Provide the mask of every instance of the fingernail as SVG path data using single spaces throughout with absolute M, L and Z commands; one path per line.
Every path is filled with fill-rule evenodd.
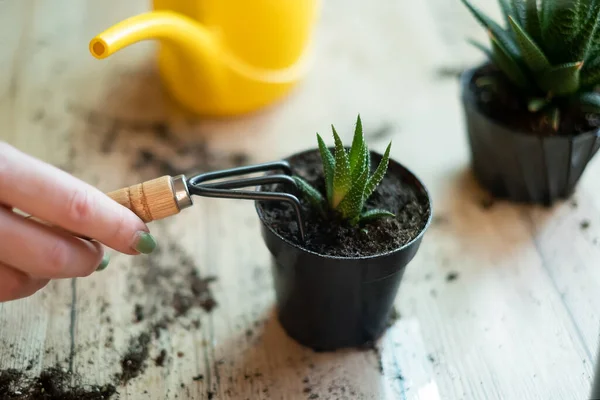
M 134 248 L 137 251 L 144 254 L 149 254 L 155 249 L 157 244 L 153 236 L 147 232 L 141 231 L 137 233 L 137 239 Z
M 105 251 L 101 262 L 99 266 L 97 267 L 96 271 L 100 271 L 104 270 L 108 266 L 110 259 L 110 255 Z

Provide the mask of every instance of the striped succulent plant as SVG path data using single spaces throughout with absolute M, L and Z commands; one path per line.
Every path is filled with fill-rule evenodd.
M 325 196 L 307 182 L 298 176 L 294 177 L 297 185 L 303 195 L 317 210 L 324 212 L 328 209 L 333 211 L 353 225 L 383 217 L 391 217 L 395 215 L 387 210 L 376 209 L 364 211 L 364 205 L 384 177 L 388 167 L 391 142 L 388 146 L 378 166 L 371 176 L 371 167 L 370 152 L 365 142 L 361 123 L 360 114 L 357 119 L 352 145 L 349 151 L 345 148 L 333 124 L 332 128 L 335 144 L 335 155 L 327 148 L 321 136 L 317 133 L 318 145 L 322 161 L 325 180 Z
M 505 27 L 500 26 L 466 0 L 461 0 L 480 24 L 487 30 L 491 43 L 491 50 L 476 42 L 471 42 L 487 54 L 491 61 L 523 94 L 527 101 L 529 111 L 534 112 L 542 111 L 548 115 L 554 129 L 557 130 L 560 122 L 560 110 L 564 105 L 575 106 L 584 112 L 600 113 L 600 94 L 594 90 L 600 83 L 600 1 L 594 0 L 498 0 L 505 20 Z

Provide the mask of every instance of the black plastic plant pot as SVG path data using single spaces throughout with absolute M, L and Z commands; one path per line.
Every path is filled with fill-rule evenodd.
M 558 200 L 570 198 L 587 165 L 600 147 L 600 131 L 596 130 L 574 135 L 552 136 L 542 136 L 511 129 L 483 114 L 478 106 L 471 84 L 475 74 L 481 67 L 466 70 L 461 77 L 462 100 L 471 155 L 471 165 L 474 175 L 481 185 L 497 198 L 502 198 L 516 202 L 543 204 L 549 206 Z
M 594 373 L 589 400 L 600 400 L 600 346 L 598 352 L 596 359 L 596 363 L 594 369 Z
M 418 251 L 423 236 L 431 221 L 431 203 L 428 191 L 416 176 L 394 160 L 390 160 L 387 174 L 394 174 L 404 182 L 410 184 L 427 205 L 426 220 L 416 237 L 401 247 L 383 254 L 365 257 L 347 258 L 324 255 L 310 251 L 278 234 L 266 220 L 261 203 L 256 203 L 257 213 L 262 223 L 261 234 L 272 257 L 272 270 L 276 299 L 278 319 L 288 335 L 301 344 L 316 351 L 330 351 L 342 348 L 365 346 L 376 341 L 386 329 L 395 298 L 406 267 Z M 371 151 L 373 163 L 379 163 L 382 154 Z M 310 150 L 287 159 L 293 167 L 295 158 L 317 150 Z

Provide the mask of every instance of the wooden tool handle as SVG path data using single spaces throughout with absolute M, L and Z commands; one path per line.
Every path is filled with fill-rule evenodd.
M 186 179 L 184 175 L 180 175 L 175 177 L 165 176 L 107 193 L 108 196 L 123 206 L 130 209 L 141 219 L 145 222 L 149 222 L 177 214 L 183 209 L 194 204 L 187 187 Z M 74 233 L 33 216 L 18 210 L 16 212 L 25 218 L 71 235 L 87 240 L 92 240 L 91 238 Z
M 168 175 L 107 193 L 107 195 L 120 204 L 131 210 L 141 219 L 145 222 L 149 222 L 177 214 L 181 211 L 182 206 L 180 190 L 175 187 L 173 177 Z M 189 202 L 186 206 L 191 204 L 189 193 L 185 190 Z

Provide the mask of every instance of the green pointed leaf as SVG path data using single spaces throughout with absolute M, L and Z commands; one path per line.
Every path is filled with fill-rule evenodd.
M 395 217 L 395 214 L 392 213 L 386 210 L 380 209 L 373 209 L 363 213 L 360 217 L 360 222 L 362 223 L 372 221 L 380 218 L 391 217 Z
M 595 1 L 589 8 L 589 12 L 581 31 L 576 40 L 576 43 L 581 43 L 580 48 L 583 48 L 584 55 L 582 57 L 580 53 L 576 59 L 583 59 L 587 62 L 597 58 L 600 50 L 600 2 Z
M 499 0 L 499 2 L 502 12 L 504 18 L 506 23 L 507 28 L 508 27 L 509 21 L 509 17 L 514 15 L 514 11 L 510 0 Z
M 540 14 L 540 24 L 542 25 L 546 25 L 550 19 L 550 15 L 552 10 L 552 5 L 550 1 L 543 1 L 539 4 L 541 5 Z
M 333 189 L 333 184 L 334 172 L 335 160 L 328 148 L 319 134 L 317 134 L 318 145 L 323 165 L 326 188 L 326 194 L 328 202 L 331 203 L 332 199 Z
M 512 16 L 520 25 L 524 25 L 527 16 L 526 9 L 526 5 L 524 1 L 525 0 L 511 0 L 513 12 Z M 509 25 L 507 23 L 507 30 Z
M 575 62 L 573 63 L 563 64 L 542 72 L 536 76 L 536 82 L 540 88 L 554 96 L 559 96 L 574 93 L 579 89 L 580 83 L 580 71 L 583 64 L 582 62 Z
M 596 59 L 585 62 L 581 71 L 581 77 L 580 75 L 581 82 L 581 86 L 588 88 L 593 87 L 600 84 L 600 57 L 596 58 Z
M 528 110 L 531 112 L 536 112 L 542 109 L 547 105 L 549 104 L 549 100 L 545 98 L 533 98 L 528 100 Z
M 506 29 L 509 29 L 509 17 L 516 19 L 520 23 L 522 23 L 525 17 L 525 6 L 522 0 L 499 0 L 499 2 L 505 22 Z
M 355 131 L 349 157 L 350 163 L 350 168 L 354 176 L 354 171 L 357 166 L 361 161 L 363 156 L 365 144 L 360 114 L 357 118 L 356 124 Z
M 587 9 L 586 13 L 580 13 L 580 18 L 581 22 L 580 27 L 575 37 L 571 41 L 569 48 L 569 53 L 572 59 L 589 61 L 589 56 L 595 57 L 595 53 L 594 49 L 597 48 L 600 43 L 600 37 L 597 37 L 600 33 L 598 29 L 600 10 L 600 3 L 595 1 Z
M 512 17 L 509 17 L 510 26 L 514 33 L 516 41 L 520 49 L 523 59 L 530 69 L 535 72 L 544 70 L 551 67 L 550 63 L 542 51 L 532 39 Z
M 381 181 L 386 174 L 389 161 L 389 156 L 391 148 L 391 141 L 387 147 L 385 152 L 376 170 L 367 183 L 365 190 L 365 201 L 369 198 L 377 186 Z
M 580 0 L 545 0 L 541 2 L 542 6 L 542 14 L 541 27 L 543 40 L 547 45 L 545 49 L 553 63 L 565 63 L 571 61 L 569 54 L 570 41 L 577 33 L 581 23 L 579 19 Z
M 585 20 L 585 19 L 589 14 L 590 6 L 591 6 L 597 1 L 595 0 L 581 0 L 579 10 L 579 19 L 581 20 Z
M 352 183 L 351 178 L 350 164 L 347 153 L 340 138 L 332 124 L 332 129 L 335 142 L 335 164 L 333 182 L 332 205 L 335 209 L 349 191 Z
M 509 80 L 519 87 L 524 89 L 529 87 L 530 83 L 525 73 L 517 62 L 494 36 L 491 36 L 493 60 L 494 64 L 503 71 Z
M 470 4 L 469 0 L 461 0 L 463 3 L 482 26 L 486 28 L 491 35 L 495 37 L 497 41 L 501 43 L 504 50 L 506 52 L 513 58 L 518 55 L 518 49 L 509 32 L 505 30 L 495 22 L 488 17 L 478 9 Z
M 560 112 L 558 108 L 555 108 L 550 111 L 550 119 L 551 125 L 554 130 L 554 131 L 558 131 L 558 129 L 560 125 Z
M 475 80 L 475 84 L 479 87 L 484 88 L 482 87 L 487 87 L 496 88 L 500 84 L 497 78 L 496 77 L 488 76 L 483 76 L 481 77 L 480 77 Z
M 359 178 L 353 182 L 353 186 L 348 193 L 336 208 L 342 215 L 343 218 L 351 221 L 351 223 L 355 223 L 361 212 L 364 205 L 364 196 L 368 175 L 368 171 L 365 169 Z
M 482 44 L 474 40 L 470 39 L 469 38 L 468 42 L 475 47 L 485 54 L 490 60 L 491 62 L 493 58 L 493 56 L 491 50 Z
M 293 178 L 298 188 L 302 194 L 310 203 L 314 208 L 322 212 L 325 200 L 319 191 L 318 191 L 312 186 L 307 182 L 298 176 L 294 176 Z
M 541 20 L 542 30 L 545 35 L 572 36 L 580 26 L 582 16 L 586 14 L 586 10 L 589 6 L 589 2 L 580 0 L 541 0 Z
M 600 113 L 600 93 L 594 92 L 585 92 L 579 94 L 576 99 L 576 103 L 583 112 L 594 113 Z
M 363 146 L 361 150 L 362 150 L 362 152 L 359 156 L 359 161 L 358 159 L 357 164 L 351 174 L 352 174 L 352 180 L 353 182 L 357 180 L 362 175 L 363 171 L 367 170 L 367 174 L 369 172 L 368 165 L 368 150 L 366 146 Z
M 524 21 L 523 25 L 524 29 L 529 35 L 535 43 L 541 44 L 541 37 L 542 39 L 541 31 L 539 15 L 537 7 L 537 0 L 526 0 L 525 7 L 526 12 Z

